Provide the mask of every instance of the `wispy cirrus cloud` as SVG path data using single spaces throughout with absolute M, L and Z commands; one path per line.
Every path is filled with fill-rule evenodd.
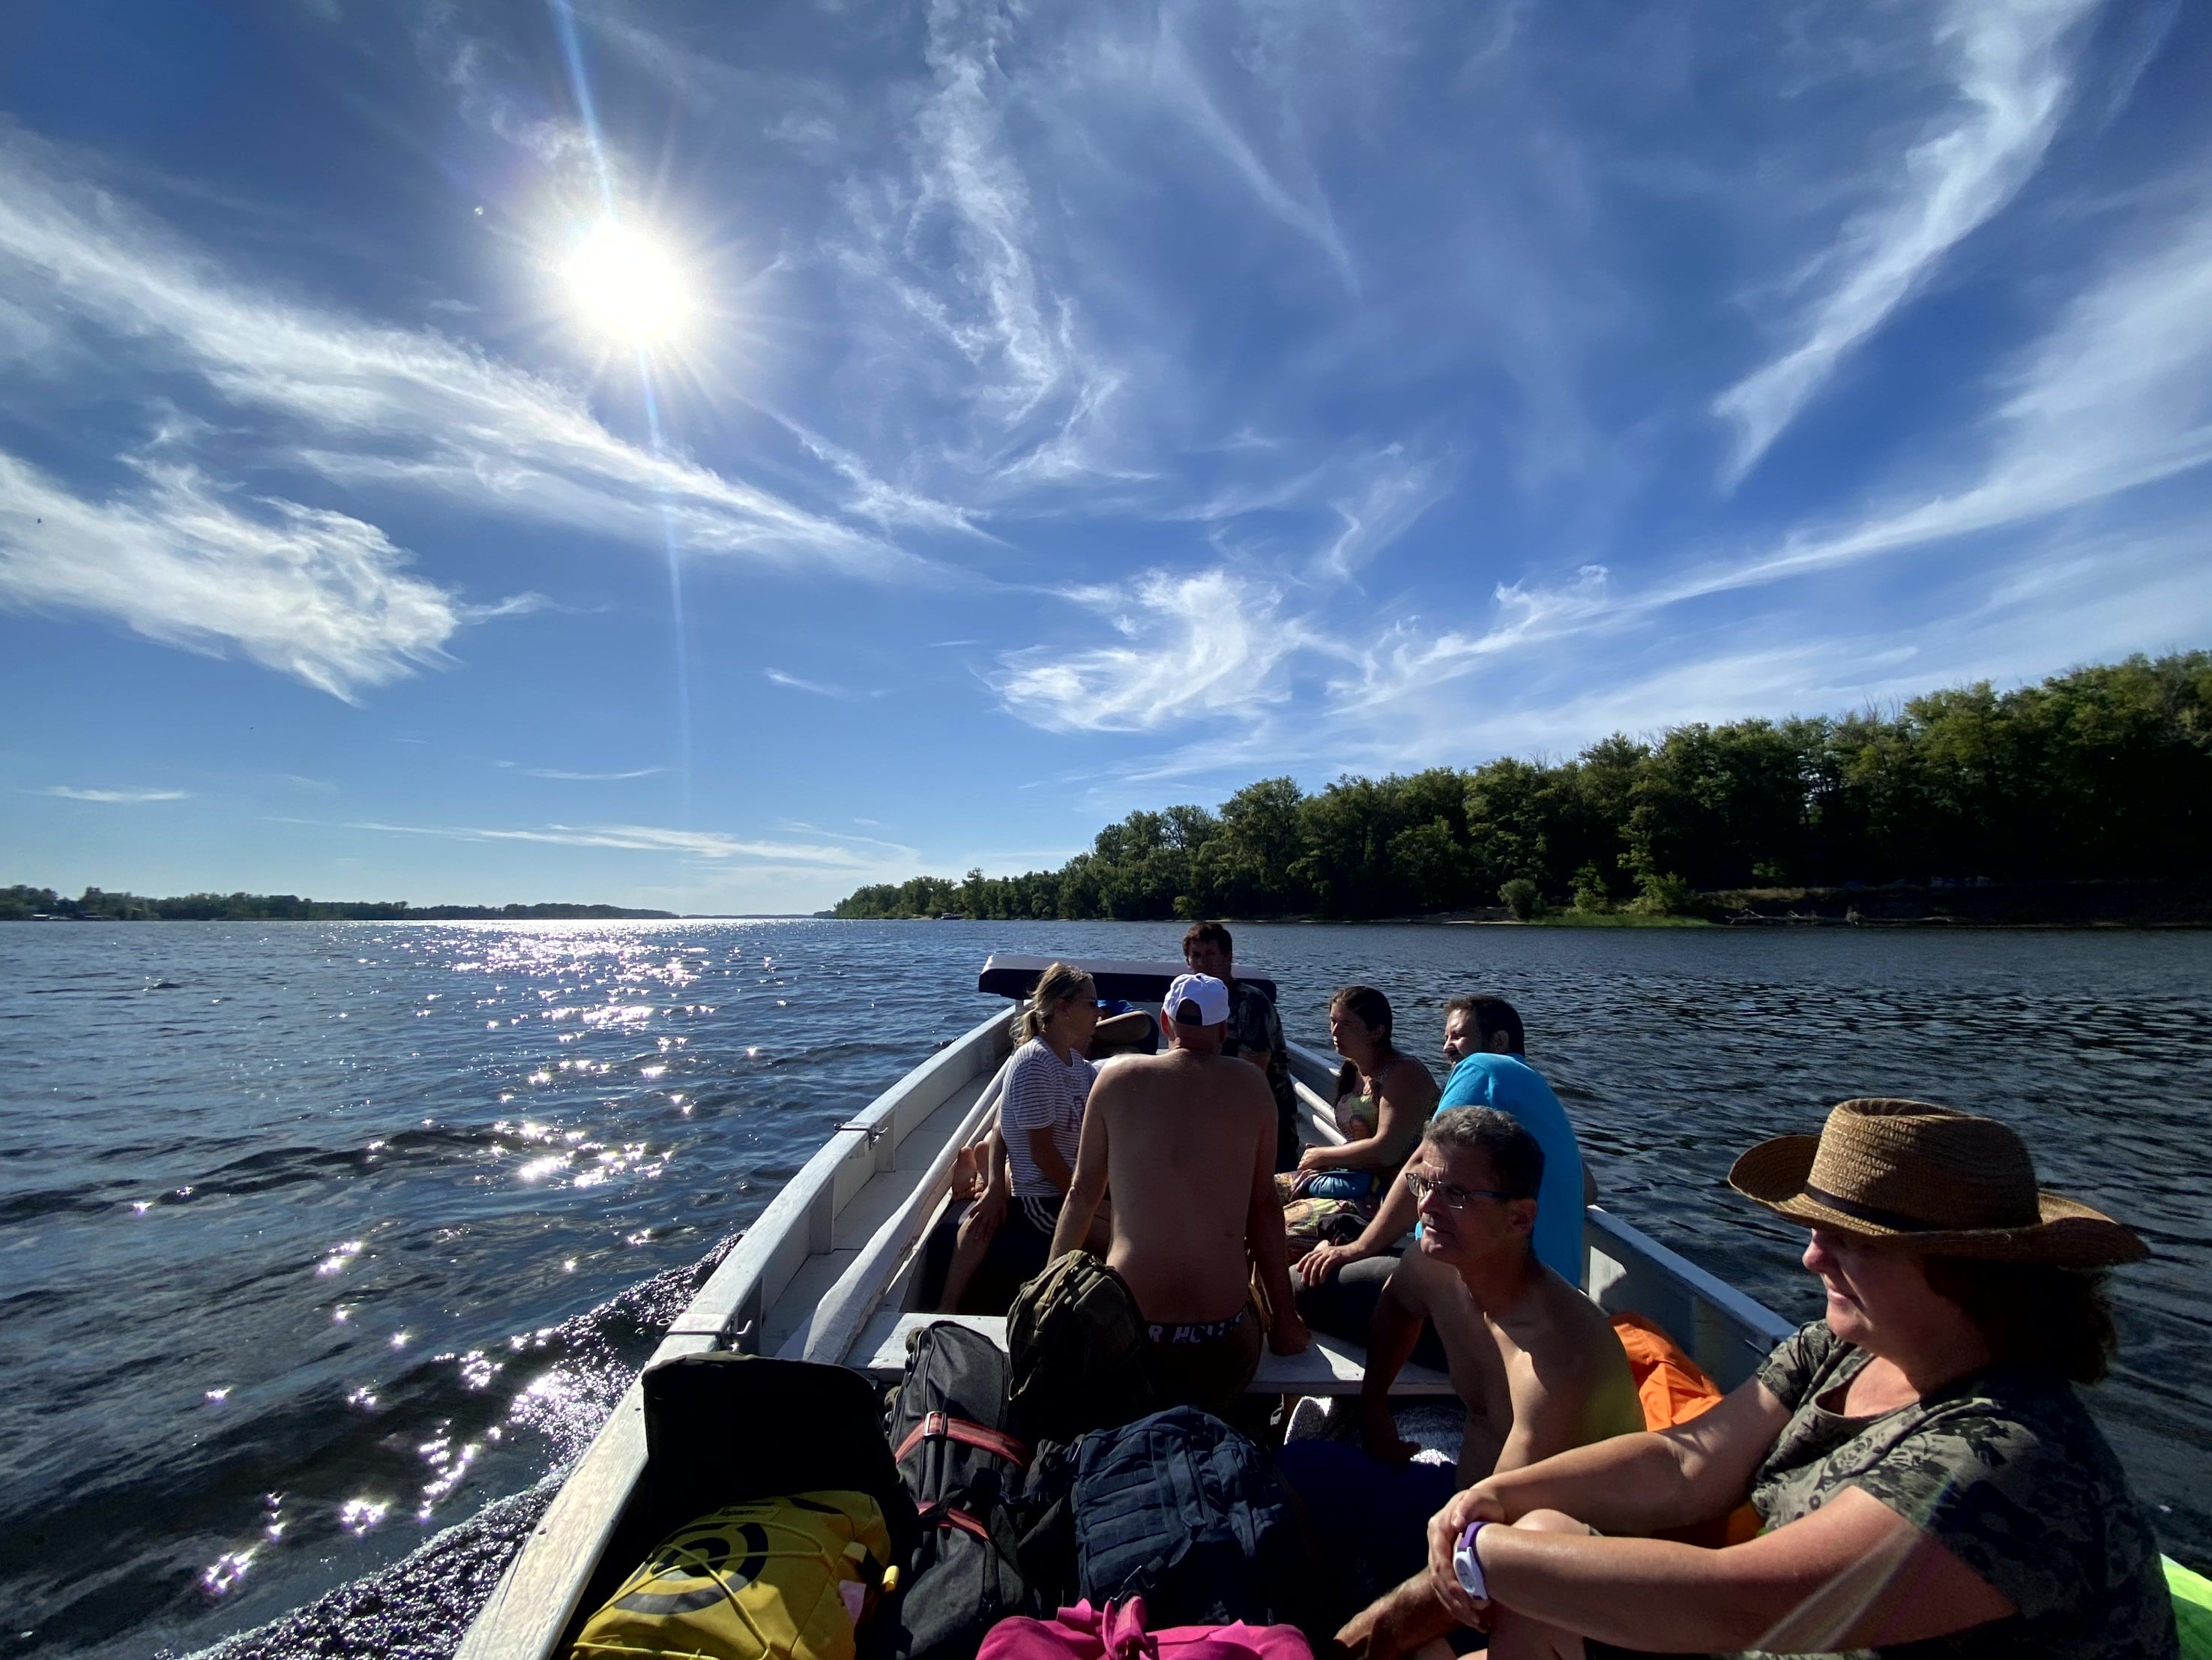
M 341 828 L 388 834 L 436 837 L 471 842 L 515 842 L 691 856 L 708 860 L 843 868 L 872 867 L 868 860 L 849 846 L 750 839 L 711 830 L 629 824 L 579 826 L 555 824 L 527 828 L 495 828 L 414 824 L 365 819 L 348 823 Z M 899 847 L 897 853 L 911 859 L 914 850 Z
M 1982 587 L 1922 601 L 1935 613 L 1894 661 L 1836 617 L 1808 616 L 1778 600 L 1751 623 L 1705 634 L 1706 624 L 1668 621 L 1664 667 L 1632 670 L 1659 619 L 1690 617 L 1699 603 L 1778 587 L 1863 562 L 2000 531 L 2019 535 L 2212 464 L 2212 212 L 2185 210 L 2127 249 L 2054 313 L 2045 333 L 1996 378 L 1978 447 L 1952 488 L 1875 504 L 1853 520 L 1798 531 L 1752 556 L 1627 575 L 1590 563 L 1564 581 L 1498 583 L 1480 627 L 1417 617 L 1324 621 L 1317 592 L 1303 615 L 1284 615 L 1280 592 L 1235 586 L 1146 590 L 1146 609 L 1091 601 L 1132 643 L 1056 655 L 1036 650 L 1011 657 L 996 684 L 1012 712 L 1051 729 L 1155 730 L 1143 714 L 1185 662 L 1235 662 L 1194 707 L 1230 719 L 1228 733 L 1120 769 L 1127 781 L 1216 775 L 1229 757 L 1263 768 L 1327 747 L 1345 762 L 1395 766 L 1456 753 L 1471 731 L 1494 745 L 1585 740 L 1617 724 L 1643 730 L 1670 721 L 1723 718 L 1794 697 L 1810 708 L 1890 691 L 2002 664 L 2008 641 L 2051 669 L 2074 660 L 2053 633 L 2065 617 L 2100 619 L 2076 651 L 2104 653 L 2185 642 L 2207 623 L 2212 596 L 2175 563 L 2206 522 L 2185 510 L 2170 530 L 2124 542 L 2092 522 L 1958 561 L 1959 579 L 1983 571 Z M 1279 720 L 1280 676 L 1297 660 L 1330 659 L 1322 702 L 1302 725 Z M 1241 623 L 1223 617 L 1261 618 L 1270 642 L 1238 660 Z M 2186 201 L 2212 208 L 2212 175 Z M 1587 642 L 1601 634 L 1609 639 L 1602 671 Z M 1743 648 L 1745 630 L 1782 643 Z M 1541 708 L 1526 702 L 1531 687 L 1552 700 Z
M 1227 115 L 1185 47 L 1175 24 L 1173 9 L 1162 7 L 1148 66 L 1152 89 L 1249 189 L 1268 214 L 1310 242 L 1323 253 L 1348 291 L 1357 295 L 1360 284 L 1351 252 L 1340 233 L 1328 198 L 1310 172 L 1295 185 L 1284 180 L 1261 158 L 1247 136 Z M 1283 119 L 1289 123 L 1294 106 L 1286 104 Z
M 938 218 L 946 222 L 959 249 L 961 275 L 973 308 L 964 316 L 926 305 L 921 309 L 987 377 L 982 390 L 1009 424 L 1027 416 L 1069 378 L 1075 367 L 1072 313 L 1041 281 L 1030 252 L 1032 233 L 1028 186 L 1003 142 L 997 55 L 1013 31 L 1013 15 L 997 5 L 962 6 L 952 0 L 933 0 L 926 56 L 936 85 L 916 121 L 920 195 L 908 218 L 909 237 Z
M 1036 648 L 1006 654 L 991 682 L 1008 710 L 1034 725 L 1060 731 L 1143 731 L 1279 701 L 1288 694 L 1279 673 L 1294 651 L 1312 642 L 1304 623 L 1283 614 L 1281 591 L 1273 585 L 1218 568 L 1188 576 L 1158 571 L 1141 574 L 1125 587 L 1079 588 L 1066 596 L 1103 616 L 1125 642 L 1057 653 Z
M 1933 44 L 1950 65 L 1955 106 L 1902 158 L 1901 180 L 1878 205 L 1856 216 L 1801 277 L 1819 296 L 1791 322 L 1786 348 L 1719 395 L 1712 408 L 1736 429 L 1723 480 L 1731 486 L 1748 471 L 1849 354 L 1922 287 L 1954 246 L 2006 205 L 2039 165 L 2067 108 L 2072 85 L 2072 48 L 2100 0 L 1952 0 L 1934 25 Z
M 173 801 L 189 799 L 191 792 L 173 789 L 140 788 L 90 788 L 56 785 L 36 791 L 40 794 L 76 801 L 106 804 L 136 805 Z
M 1321 575 L 1348 579 L 1380 553 L 1448 493 L 1449 484 L 1437 465 L 1410 456 L 1402 444 L 1392 444 L 1376 456 L 1367 475 L 1355 492 L 1331 498 L 1328 505 L 1340 521 L 1340 527 L 1320 554 L 1316 564 Z
M 496 515 L 585 530 L 658 550 L 672 534 L 685 551 L 825 569 L 867 578 L 927 574 L 927 563 L 883 539 L 672 451 L 642 448 L 612 434 L 574 392 L 434 332 L 380 325 L 261 290 L 223 269 L 46 147 L 0 130 L 0 297 L 24 296 L 101 337 L 137 370 L 194 375 L 229 405 L 282 421 L 270 458 L 345 485 L 406 490 Z
M 190 466 L 140 461 L 132 483 L 100 502 L 83 498 L 27 464 L 0 452 L 0 605 L 112 617 L 147 638 L 210 654 L 234 654 L 345 700 L 444 658 L 444 647 L 465 620 L 465 610 L 451 592 L 409 573 L 407 556 L 375 526 L 344 514 L 224 489 Z
M 932 0 L 923 52 L 927 81 L 901 136 L 905 170 L 847 177 L 837 188 L 842 225 L 829 235 L 824 253 L 843 278 L 858 350 L 879 381 L 898 389 L 893 422 L 911 435 L 908 447 L 963 488 L 994 497 L 1127 472 L 1112 457 L 1112 420 L 1128 376 L 1097 344 L 1054 257 L 1066 240 L 1046 223 L 1007 128 L 1010 106 L 1020 101 L 1006 63 L 1021 40 L 1024 14 L 992 0 Z M 914 492 L 901 485 L 887 504 L 902 509 Z M 862 501 L 887 502 L 864 488 Z
M 549 781 L 605 782 L 629 781 L 659 775 L 669 770 L 662 765 L 622 770 L 593 772 L 547 768 L 517 768 L 524 775 Z
M 799 677 L 775 667 L 769 667 L 763 670 L 763 678 L 777 686 L 818 696 L 843 701 L 854 701 L 862 695 L 851 690 L 836 684 Z
M 2123 249 L 2053 314 L 2045 332 L 1995 378 L 1993 401 L 1978 425 L 1979 457 L 1962 461 L 1951 487 L 1875 502 L 1854 519 L 1795 531 L 1744 558 L 1690 562 L 1624 582 L 1595 566 L 1565 586 L 1500 586 L 1494 626 L 1425 635 L 1417 626 L 1397 624 L 1362 654 L 1363 673 L 1332 684 L 1339 714 L 1442 699 L 1449 683 L 1478 674 L 1498 655 L 1601 631 L 1628 631 L 1702 602 L 1801 581 L 1878 559 L 2001 532 L 2019 535 L 2073 514 L 2104 510 L 2134 491 L 2212 465 L 2212 173 L 2205 174 L 2171 222 Z M 1996 640 L 2034 638 L 2039 661 L 2061 666 L 2069 658 L 2051 656 L 2050 619 L 2095 609 L 2104 651 L 2185 642 L 2204 607 L 2186 602 L 2202 583 L 2162 581 L 2156 565 L 2212 528 L 2199 514 L 2193 529 L 2176 527 L 2122 543 L 2094 522 L 1960 562 L 1960 570 L 1991 569 L 1992 592 L 2021 596 L 2021 604 L 1964 601 L 1951 620 L 1984 642 L 1976 672 L 2002 659 Z M 1717 649 L 1714 662 L 1737 665 L 1701 678 L 1696 662 L 1674 664 L 1653 682 L 1654 695 L 1585 693 L 1562 728 L 1586 732 L 1598 708 L 1647 707 L 1676 719 L 1710 718 L 1729 687 L 1739 711 L 1757 707 L 1765 688 L 1788 683 L 1814 696 L 1820 686 L 1802 673 L 1807 647 L 1743 654 L 1731 645 Z M 1763 626 L 1818 642 L 1834 623 L 1795 617 Z M 1814 647 L 1823 660 L 1865 660 L 1863 642 L 1838 631 L 1839 648 Z M 2112 605 L 2132 610 L 2133 631 L 2112 626 Z M 1950 673 L 1917 658 L 1913 675 Z M 2100 597 L 2091 576 L 2101 567 L 2110 587 Z M 2142 596 L 2169 588 L 2157 605 Z M 2145 550 L 2121 560 L 2120 546 Z M 2164 617 L 2177 632 L 2158 635 Z
M 865 862 L 848 848 L 833 845 L 747 840 L 718 832 L 633 825 L 579 827 L 556 824 L 529 830 L 485 830 L 475 832 L 484 839 L 659 853 L 679 853 L 711 860 L 738 860 L 841 866 L 858 865 Z
M 1851 523 L 1792 535 L 1778 549 L 1746 560 L 1696 569 L 1652 587 L 1643 603 L 1653 606 L 1776 581 L 1899 550 L 2046 518 L 2212 464 L 2212 172 L 2207 172 L 2165 240 L 2127 251 L 2060 309 L 2048 331 L 2000 377 L 1996 404 L 1981 424 L 1986 456 L 1954 489 L 1876 508 Z
M 878 476 L 859 454 L 835 443 L 788 417 L 769 411 L 811 453 L 836 471 L 851 487 L 846 509 L 856 516 L 883 525 L 904 525 L 988 538 L 980 526 L 976 512 Z
M 1428 697 L 1451 683 L 1475 672 L 1504 654 L 1528 648 L 1581 629 L 1605 615 L 1608 606 L 1609 574 L 1602 565 L 1583 566 L 1568 583 L 1547 586 L 1524 581 L 1496 585 L 1492 593 L 1493 616 L 1488 626 L 1472 629 L 1452 628 L 1431 635 L 1410 622 L 1390 624 L 1353 657 L 1356 672 L 1338 677 L 1329 687 L 1335 712 L 1382 711 L 1411 696 Z

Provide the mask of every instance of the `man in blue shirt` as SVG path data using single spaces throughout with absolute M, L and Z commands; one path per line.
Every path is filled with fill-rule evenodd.
M 1584 1169 L 1573 1128 L 1552 1089 L 1524 1060 L 1524 1033 L 1518 1013 L 1504 999 L 1490 994 L 1456 997 L 1446 1005 L 1445 1057 L 1454 1066 L 1437 1110 L 1474 1104 L 1501 1110 L 1518 1120 L 1534 1136 L 1545 1154 L 1545 1165 L 1534 1235 L 1536 1256 L 1573 1286 L 1581 1285 L 1585 1189 Z
M 1536 1257 L 1574 1286 L 1582 1284 L 1583 1207 L 1595 1198 L 1571 1123 L 1554 1093 L 1523 1057 L 1525 1033 L 1516 1010 L 1501 996 L 1480 994 L 1455 997 L 1447 1004 L 1443 1055 L 1452 1070 L 1437 1110 L 1463 1105 L 1490 1106 L 1514 1116 L 1535 1137 L 1546 1157 L 1533 1239 Z M 1396 1262 L 1395 1248 L 1416 1221 L 1414 1198 L 1400 1178 L 1393 1183 L 1371 1224 L 1350 1244 L 1318 1246 L 1294 1266 L 1300 1309 L 1312 1329 L 1364 1343 L 1383 1285 Z M 1442 1366 L 1442 1352 L 1426 1331 L 1413 1358 L 1419 1364 Z

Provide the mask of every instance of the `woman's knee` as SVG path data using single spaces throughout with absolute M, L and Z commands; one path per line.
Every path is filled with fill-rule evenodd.
M 1493 1610 L 1488 1652 L 1492 1660 L 1584 1660 L 1586 1651 L 1582 1639 L 1575 1633 L 1527 1618 L 1501 1606 Z

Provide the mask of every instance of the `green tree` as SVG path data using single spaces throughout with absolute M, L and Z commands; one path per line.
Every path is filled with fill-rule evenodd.
M 1577 873 L 1571 888 L 1573 907 L 1577 912 L 1586 914 L 1603 914 L 1613 909 L 1607 877 L 1595 862 L 1585 863 Z
M 1498 897 L 1510 910 L 1516 920 L 1526 922 L 1543 915 L 1547 909 L 1543 897 L 1534 880 L 1526 877 L 1516 877 L 1502 884 L 1498 891 Z
M 1060 870 L 996 879 L 973 870 L 957 891 L 957 909 L 987 916 L 1273 915 L 1310 910 L 1349 918 L 1454 909 L 1517 880 L 1589 909 L 1629 898 L 1644 911 L 1694 908 L 1696 893 L 1758 884 L 1839 884 L 1987 876 L 2014 881 L 2195 875 L 2212 833 L 2212 652 L 2082 669 L 2004 694 L 1984 684 L 1929 692 L 1891 712 L 1679 727 L 1650 747 L 1616 733 L 1561 765 L 1504 757 L 1465 775 L 1445 768 L 1377 780 L 1346 775 L 1310 797 L 1286 777 L 1248 785 L 1212 812 L 1192 805 L 1131 813 Z M 837 908 L 842 915 L 925 915 L 957 907 L 953 884 L 922 878 L 858 890 Z M 235 910 L 249 896 L 154 901 L 90 890 L 54 906 L 93 916 Z M 265 915 L 312 914 L 316 902 L 280 895 L 252 902 Z

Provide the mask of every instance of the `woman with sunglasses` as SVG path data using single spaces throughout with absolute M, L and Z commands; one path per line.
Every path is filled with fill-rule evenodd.
M 1706 1414 L 1668 1432 L 1628 1435 L 1489 1476 L 1447 1503 L 1429 1524 L 1430 1580 L 1441 1602 L 1464 1624 L 1487 1626 L 1498 1660 L 1580 1655 L 1611 1645 L 1634 1652 L 1858 1651 L 1950 1660 L 2172 1660 L 2178 1638 L 2153 1534 L 2114 1455 L 2074 1389 L 2104 1375 L 2116 1345 L 2100 1273 L 2148 1254 L 2135 1233 L 2087 1206 L 2039 1189 L 2026 1146 L 2002 1123 L 1916 1101 L 1857 1098 L 1835 1107 L 1821 1134 L 1781 1136 L 1743 1154 L 1729 1177 L 1738 1192 L 1811 1229 L 1803 1263 L 1822 1282 L 1826 1315 L 1777 1348 L 1754 1377 Z M 1747 1501 L 1755 1515 L 1744 1542 L 1710 1549 L 1656 1535 L 1725 1517 Z

